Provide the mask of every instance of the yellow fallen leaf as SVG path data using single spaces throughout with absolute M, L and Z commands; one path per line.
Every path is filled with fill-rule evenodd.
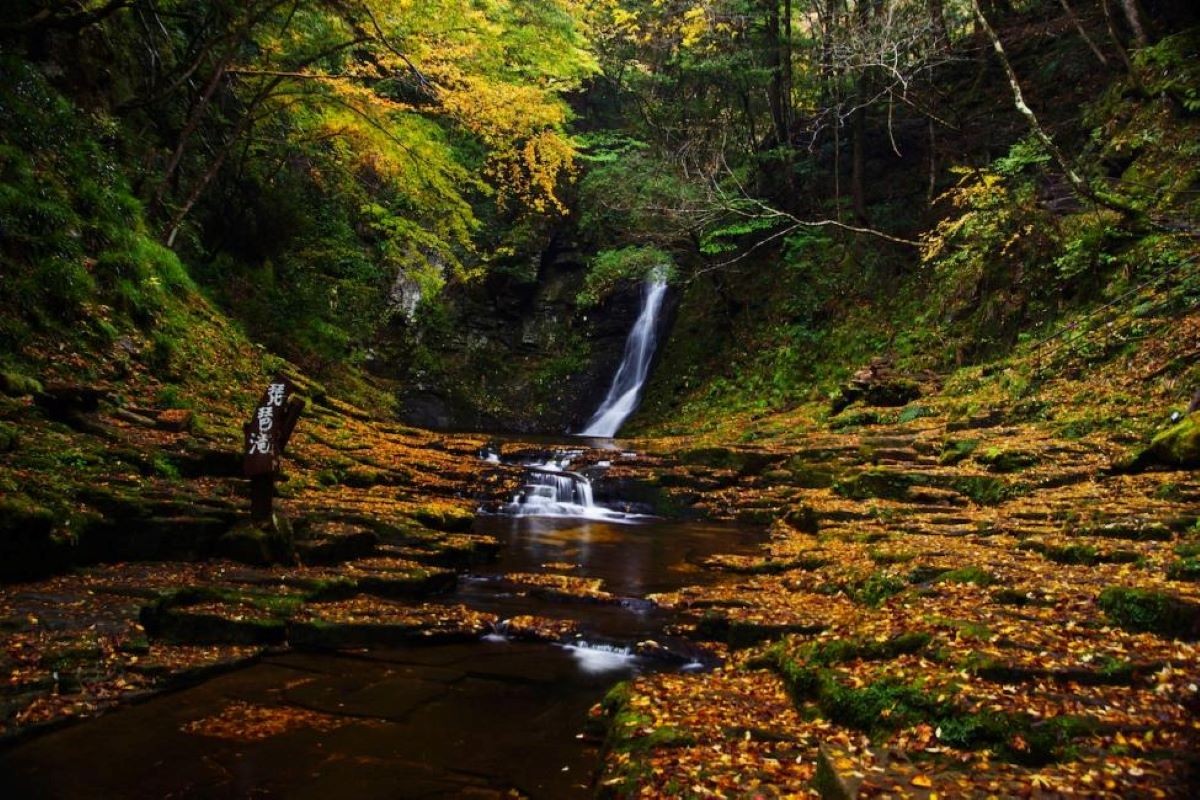
M 930 788 L 933 784 L 931 778 L 923 774 L 916 774 L 911 780 L 911 785 L 923 788 Z

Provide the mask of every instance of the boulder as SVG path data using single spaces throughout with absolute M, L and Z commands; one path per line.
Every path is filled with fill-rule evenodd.
M 869 406 L 894 407 L 904 406 L 921 396 L 920 384 L 913 379 L 895 374 L 888 362 L 882 359 L 875 359 L 867 366 L 857 371 L 832 400 L 831 413 L 836 415 L 853 403 L 860 401 Z
M 43 390 L 42 386 L 37 380 L 18 373 L 7 371 L 0 371 L 0 393 L 10 396 L 17 397 L 40 394 Z
M 35 394 L 35 403 L 52 418 L 59 419 L 69 418 L 85 413 L 97 412 L 101 400 L 109 400 L 109 392 L 105 388 L 80 384 L 51 384 L 46 386 L 42 392 Z
M 1188 469 L 1200 467 L 1200 410 L 1188 415 L 1171 427 L 1159 433 L 1153 437 L 1148 447 L 1126 462 L 1118 465 L 1118 469 L 1125 471 L 1140 471 L 1152 466 Z

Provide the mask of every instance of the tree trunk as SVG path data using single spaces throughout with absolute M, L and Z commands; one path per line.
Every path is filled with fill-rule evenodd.
M 1121 0 L 1123 10 L 1135 43 L 1139 47 L 1148 47 L 1151 43 L 1146 24 L 1143 20 L 1143 13 L 1137 0 Z
M 1144 218 L 1144 213 L 1108 193 L 1102 194 L 1096 191 L 1083 174 L 1077 171 L 1040 123 L 1035 113 L 1026 103 L 1017 77 L 1001 41 L 984 14 L 979 0 L 971 0 L 973 10 L 983 31 L 991 43 L 1010 85 L 1016 109 L 1026 120 L 1034 137 L 1039 141 L 1064 173 L 1073 190 L 1077 196 L 1121 213 L 1127 217 Z
M 1127 72 L 1131 79 L 1136 81 L 1136 72 L 1129 57 L 1128 53 L 1117 31 L 1112 15 L 1109 4 L 1109 0 L 1100 0 L 1100 4 L 1105 18 L 1106 26 L 1110 39 L 1120 58 L 1125 67 Z
M 864 93 L 860 90 L 856 99 L 856 107 L 852 113 L 851 124 L 851 191 L 852 205 L 855 216 L 860 223 L 866 223 L 868 219 L 866 208 L 864 177 L 865 159 L 866 112 L 862 97 Z
M 771 76 L 768 94 L 778 158 L 772 160 L 778 163 L 782 179 L 781 187 L 789 206 L 794 196 L 794 167 L 791 152 L 791 74 L 790 33 L 791 17 L 790 2 L 786 2 L 782 17 L 777 6 L 773 5 L 768 17 L 768 62 L 771 69 Z
M 1067 0 L 1059 0 L 1062 8 L 1092 52 L 1103 66 L 1108 66 L 1108 61 L 1106 57 L 1094 41 L 1089 35 L 1078 17 L 1074 12 Z
M 217 89 L 218 89 L 225 75 L 233 54 L 225 54 L 219 59 L 213 72 L 192 109 L 177 139 L 176 145 L 162 172 L 160 182 L 150 207 L 157 210 L 164 201 L 176 171 L 183 157 L 190 139 L 199 126 Z
M 935 40 L 938 44 L 945 45 L 950 41 L 945 19 L 944 0 L 930 0 L 928 5 L 930 20 L 934 32 Z

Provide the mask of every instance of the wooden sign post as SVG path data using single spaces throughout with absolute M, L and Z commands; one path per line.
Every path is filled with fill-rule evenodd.
M 251 520 L 257 523 L 271 522 L 273 512 L 274 482 L 280 467 L 280 458 L 305 404 L 295 393 L 295 384 L 281 376 L 276 376 L 263 394 L 251 419 L 243 425 L 244 439 L 244 472 L 251 482 Z

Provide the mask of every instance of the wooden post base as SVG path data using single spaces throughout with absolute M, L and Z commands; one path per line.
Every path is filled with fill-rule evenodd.
M 257 475 L 250 478 L 251 510 L 251 520 L 255 523 L 270 523 L 273 515 L 274 475 L 269 474 Z

